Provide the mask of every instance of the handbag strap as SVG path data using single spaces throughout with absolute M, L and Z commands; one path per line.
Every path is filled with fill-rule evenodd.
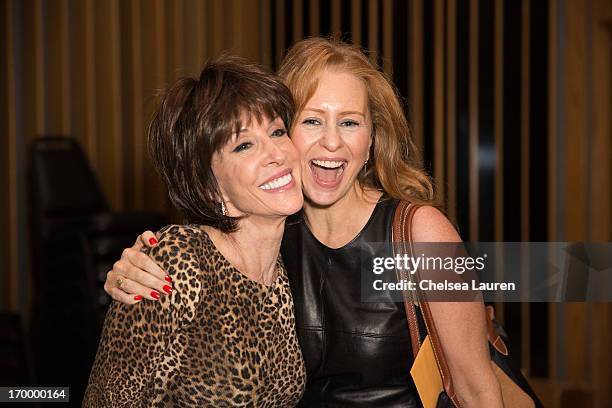
M 424 320 L 441 377 L 444 388 L 448 396 L 456 407 L 460 407 L 454 388 L 450 372 L 441 344 L 429 305 L 425 298 L 424 294 L 418 289 L 418 282 L 420 278 L 418 269 L 414 275 L 416 279 L 416 291 L 408 291 L 413 294 L 412 300 L 406 291 L 403 291 L 404 297 L 404 301 L 413 350 L 415 358 L 421 346 L 416 315 L 417 311 L 415 304 L 419 304 Z M 394 215 L 392 234 L 393 247 L 395 253 L 395 245 L 399 245 L 404 254 L 409 254 L 410 257 L 414 257 L 414 252 L 412 234 L 412 222 L 415 212 L 421 206 L 401 201 L 400 201 Z M 400 277 L 405 278 L 402 274 L 406 276 L 406 271 L 399 271 Z M 413 279 L 409 275 L 408 279 Z
M 394 257 L 396 250 L 396 245 L 400 246 L 400 251 L 405 253 L 405 246 L 406 238 L 404 234 L 405 230 L 402 226 L 407 225 L 407 229 L 409 234 L 411 233 L 411 225 L 414 212 L 418 209 L 418 205 L 407 205 L 402 200 L 399 204 L 395 211 L 393 222 L 392 235 Z M 421 337 L 417 318 L 417 314 L 415 305 L 418 304 L 417 299 L 413 298 L 413 293 L 405 290 L 402 292 L 404 300 L 404 305 L 408 323 L 409 332 L 411 340 L 412 350 L 415 359 L 421 346 Z M 412 276 L 404 270 L 400 270 L 396 269 L 396 273 L 398 282 L 402 282 L 403 280 L 412 281 Z

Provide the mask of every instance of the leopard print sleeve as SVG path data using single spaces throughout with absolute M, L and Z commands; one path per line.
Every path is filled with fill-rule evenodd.
M 159 301 L 144 301 L 134 305 L 127 305 L 114 301 L 108 310 L 98 350 L 83 403 L 83 407 L 136 407 L 165 406 L 160 399 L 168 395 L 166 390 L 176 384 L 176 370 L 167 369 L 175 365 L 180 349 L 177 345 L 183 343 L 181 327 L 189 324 L 195 315 L 195 308 L 202 291 L 201 271 L 199 267 L 200 251 L 200 231 L 194 227 L 173 225 L 159 231 L 159 244 L 147 252 L 173 278 L 174 290 L 171 295 L 162 297 Z

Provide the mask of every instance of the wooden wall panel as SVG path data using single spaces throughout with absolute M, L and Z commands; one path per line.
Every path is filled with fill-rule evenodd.
M 170 211 L 166 192 L 146 154 L 146 129 L 160 92 L 182 74 L 198 75 L 205 60 L 227 49 L 276 69 L 290 44 L 308 35 L 334 35 L 364 46 L 386 74 L 393 77 L 407 104 L 416 143 L 424 152 L 440 192 L 448 199 L 450 217 L 459 224 L 465 240 L 610 240 L 612 187 L 610 174 L 612 98 L 610 1 L 550 0 L 544 2 L 506 0 L 407 0 L 299 0 L 292 2 L 281 0 L 151 0 L 1 0 L 0 56 L 8 63 L 1 68 L 0 131 L 9 136 L 0 140 L 0 181 L 8 185 L 8 194 L 0 200 L 0 226 L 11 236 L 0 248 L 0 266 L 11 273 L 0 287 L 0 308 L 19 309 L 27 289 L 27 244 L 25 232 L 25 146 L 38 134 L 69 133 L 82 144 L 113 208 Z M 602 391 L 610 381 L 612 360 L 605 352 L 611 336 L 611 305 L 537 305 L 505 304 L 501 315 L 515 340 L 525 370 L 531 369 L 536 355 L 533 329 L 541 320 L 547 329 L 548 340 L 548 377 L 538 382 L 552 406 L 560 406 L 564 396 L 578 389 L 594 393 L 595 406 L 610 406 L 610 391 Z M 545 79 L 538 69 L 537 56 L 547 62 Z M 538 29 L 539 21 L 548 33 L 547 41 Z M 592 338 L 593 352 L 584 348 L 588 338 Z M 545 99 L 544 114 L 537 109 Z M 540 183 L 546 192 L 538 195 Z
M 423 107 L 424 100 L 423 91 L 423 9 L 422 0 L 412 0 L 410 10 L 410 31 L 409 35 L 410 39 L 410 48 L 412 52 L 409 58 L 410 70 L 410 74 L 409 87 L 410 91 L 409 98 L 412 114 L 411 119 L 415 141 L 418 147 L 422 148 L 424 135 L 423 131 L 424 127 L 423 120 L 424 116 Z
M 293 42 L 301 40 L 304 36 L 304 25 L 303 16 L 304 0 L 296 0 L 293 2 L 292 25 L 292 32 Z
M 331 0 L 330 4 L 331 24 L 331 30 L 330 34 L 335 38 L 340 38 L 342 33 L 341 32 L 341 0 Z M 296 40 L 294 37 L 294 41 Z
M 204 23 L 207 28 L 206 38 L 210 55 L 216 55 L 226 48 L 226 45 L 232 44 L 233 40 L 233 32 L 231 29 L 232 24 L 227 24 L 228 19 L 233 23 L 235 5 L 234 1 L 212 0 L 206 3 L 207 7 L 208 17 Z
M 519 169 L 520 175 L 521 197 L 521 216 L 520 220 L 521 230 L 521 241 L 529 241 L 529 207 L 530 203 L 529 198 L 529 125 L 530 115 L 529 103 L 530 71 L 530 6 L 531 0 L 522 0 L 521 9 L 521 86 L 520 139 L 521 137 L 520 165 Z M 521 367 L 529 369 L 529 359 L 530 355 L 529 344 L 529 331 L 530 325 L 529 304 L 523 302 L 520 306 L 520 315 L 521 335 L 520 339 L 521 355 Z M 527 257 L 523 257 L 521 261 L 521 267 L 523 272 L 521 276 L 521 281 L 525 283 L 529 282 L 529 266 Z
M 70 135 L 70 110 L 69 103 L 70 99 L 68 78 L 70 73 L 70 68 L 68 64 L 68 48 L 67 33 L 69 26 L 67 9 L 68 5 L 68 0 L 60 0 L 52 2 L 44 2 L 42 6 L 45 13 L 43 28 L 45 62 L 42 66 L 44 70 L 44 82 L 46 89 L 44 103 L 48 111 L 48 124 L 46 128 L 46 133 Z
M 16 135 L 15 122 L 16 117 L 15 106 L 15 84 L 14 25 L 14 9 L 13 2 L 9 0 L 3 0 L 0 4 L 0 19 L 2 27 L 0 31 L 0 59 L 7 62 L 0 67 L 0 82 L 2 90 L 0 97 L 0 133 L 5 136 L 0 138 L 0 182 L 5 188 L 6 193 L 0 200 L 0 227 L 6 234 L 5 244 L 0 246 L 0 268 L 8 272 L 6 277 L 0 284 L 0 310 L 16 309 L 17 280 L 16 255 L 16 204 L 15 199 L 16 195 L 15 168 L 14 161 L 16 157 L 15 146 Z
M 274 0 L 273 5 L 276 19 L 274 24 L 275 34 L 272 40 L 274 44 L 274 54 L 275 58 L 274 62 L 273 69 L 279 67 L 283 56 L 288 45 L 285 40 L 287 30 L 291 28 L 286 26 L 291 23 L 280 17 L 285 15 L 285 2 L 278 0 Z M 311 0 L 310 5 L 310 12 L 311 16 L 315 14 L 312 10 L 316 8 L 316 13 L 318 16 L 318 2 Z M 315 30 L 311 25 L 310 32 L 318 32 L 318 24 Z
M 0 60 L 8 62 L 0 65 L 0 85 L 3 90 L 0 94 L 0 133 L 8 136 L 0 138 L 0 183 L 8 187 L 9 179 L 10 160 L 9 139 L 9 119 L 10 115 L 15 113 L 9 111 L 9 100 L 11 93 L 7 86 L 9 79 L 9 70 L 12 66 L 11 61 L 8 56 L 9 50 L 9 40 L 12 29 L 10 23 L 10 19 L 12 8 L 8 0 L 1 0 L 0 5 Z M 0 245 L 0 268 L 8 272 L 7 279 L 0 280 L 0 310 L 9 309 L 9 300 L 10 286 L 13 273 L 10 270 L 10 250 L 9 245 Z M 10 234 L 10 195 L 5 193 L 5 197 L 0 199 L 0 228 Z
M 308 0 L 309 8 L 309 17 L 310 21 L 309 28 L 310 35 L 318 35 L 321 30 L 321 9 L 320 0 Z
M 377 0 L 368 0 L 368 5 L 367 10 L 363 10 L 366 14 L 368 22 L 367 48 L 370 53 L 370 58 L 373 63 L 377 63 L 380 55 L 379 40 L 379 31 L 378 26 L 379 22 L 378 15 L 380 11 Z
M 142 116 L 142 83 L 141 79 L 142 65 L 140 47 L 140 23 L 139 0 L 119 3 L 120 56 L 121 66 L 121 90 L 122 110 L 121 133 L 132 137 L 122 137 L 122 144 L 123 152 L 125 159 L 123 169 L 123 195 L 126 208 L 143 209 L 143 197 L 142 139 L 143 135 Z
M 167 34 L 166 49 L 165 54 L 167 57 L 167 66 L 168 64 L 167 76 L 170 81 L 175 80 L 184 75 L 184 61 L 185 55 L 184 32 L 184 0 L 176 0 L 164 3 L 164 13 L 166 17 Z
M 446 127 L 445 131 L 447 135 L 446 152 L 445 160 L 447 165 L 445 170 L 445 178 L 448 189 L 445 194 L 449 217 L 455 224 L 457 221 L 457 176 L 455 171 L 457 164 L 457 142 L 456 138 L 457 130 L 456 99 L 457 95 L 456 91 L 457 71 L 456 63 L 457 53 L 457 36 L 456 38 L 457 26 L 456 21 L 457 5 L 456 0 L 448 0 L 445 19 L 446 31 L 446 44 L 447 48 L 446 57 L 446 70 L 447 90 L 445 110 L 446 112 Z
M 565 168 L 567 210 L 565 218 L 567 234 L 564 238 L 571 241 L 578 241 L 586 238 L 586 232 L 587 226 L 585 216 L 587 210 L 584 187 L 586 183 L 586 144 L 587 118 L 586 114 L 587 104 L 587 91 L 585 84 L 587 75 L 586 56 L 586 24 L 585 3 L 578 0 L 567 0 L 567 38 L 566 57 L 567 75 L 566 79 L 567 99 L 565 115 L 565 124 L 567 129 L 566 148 L 568 158 L 573 164 Z M 576 383 L 585 380 L 587 360 L 585 345 L 587 340 L 586 325 L 586 304 L 578 303 L 566 304 L 566 318 L 573 323 L 566 326 L 566 347 L 564 351 L 567 362 L 566 378 Z M 568 18 L 574 16 L 579 18 Z
M 182 48 L 185 50 L 184 59 L 184 72 L 189 75 L 197 75 L 201 66 L 203 65 L 207 48 L 204 19 L 207 14 L 204 2 L 196 0 L 185 0 L 183 11 L 183 29 L 184 31 Z
M 271 8 L 271 0 L 261 0 L 258 13 L 262 17 L 260 22 L 261 26 L 260 32 L 258 38 L 260 42 L 260 54 L 259 59 L 262 64 L 269 69 L 273 66 L 272 55 L 273 40 L 272 38 Z M 304 4 L 302 4 L 302 10 L 305 8 Z M 305 27 L 303 27 L 303 32 L 305 31 Z
M 93 69 L 93 62 L 90 57 L 93 47 L 88 41 L 93 41 L 93 20 L 91 19 L 93 11 L 91 2 L 81 1 L 70 1 L 68 13 L 71 24 L 68 29 L 70 44 L 70 51 L 69 62 L 72 68 L 70 93 L 71 109 L 71 121 L 70 126 L 72 135 L 80 144 L 84 151 L 88 154 L 91 166 L 95 168 L 96 163 L 94 153 L 95 145 L 90 133 L 94 128 L 91 124 L 91 119 L 95 101 L 93 94 L 94 90 Z
M 351 0 L 351 37 L 355 45 L 362 45 L 361 30 L 361 21 L 362 17 L 361 15 L 362 11 L 361 6 L 361 0 Z
M 478 61 L 479 57 L 478 50 L 478 0 L 469 0 L 469 7 L 469 98 L 469 193 L 470 206 L 469 213 L 470 235 L 463 238 L 472 241 L 478 241 L 478 197 L 479 193 L 478 176 L 478 141 L 479 137 L 478 122 L 479 115 L 478 108 Z
M 549 202 L 548 211 L 548 238 L 553 241 L 560 241 L 558 225 L 559 203 L 558 197 L 559 191 L 560 176 L 557 170 L 560 166 L 559 137 L 559 105 L 558 101 L 559 95 L 558 85 L 559 81 L 559 46 L 556 34 L 560 28 L 558 1 L 549 1 L 548 62 L 548 143 L 550 153 L 548 163 L 548 172 L 549 176 L 548 191 Z M 549 368 L 549 376 L 552 382 L 558 381 L 561 375 L 561 363 L 558 358 L 562 352 L 559 341 L 550 341 L 548 350 Z M 562 339 L 562 328 L 560 323 L 562 318 L 562 309 L 559 304 L 550 304 L 548 332 L 552 338 Z M 542 402 L 552 407 L 552 393 L 550 383 L 537 390 L 539 394 L 546 397 L 547 401 Z
M 382 1 L 382 29 L 381 27 L 382 34 L 382 68 L 389 78 L 393 78 L 393 1 Z
M 121 135 L 121 103 L 119 83 L 119 44 L 118 37 L 119 19 L 118 0 L 106 1 L 96 0 L 94 10 L 96 31 L 94 45 L 95 43 L 96 96 L 97 102 L 96 133 L 101 140 L 95 153 L 99 164 L 98 175 L 105 195 L 113 208 L 123 209 L 123 179 L 122 175 L 123 163 Z
M 31 9 L 28 10 L 30 14 L 29 17 L 32 24 L 32 39 L 33 47 L 36 63 L 34 67 L 34 75 L 35 107 L 36 105 L 35 115 L 36 121 L 35 136 L 42 136 L 46 130 L 48 118 L 48 107 L 45 103 L 47 86 L 45 82 L 45 69 L 47 61 L 45 57 L 44 31 L 45 19 L 45 3 L 41 0 L 34 0 L 31 4 Z
M 446 160 L 445 150 L 446 146 L 445 133 L 446 128 L 445 121 L 445 104 L 446 94 L 445 71 L 445 58 L 446 40 L 444 22 L 445 10 L 444 8 L 445 2 L 441 0 L 434 1 L 434 9 L 433 40 L 434 44 L 433 61 L 433 80 L 434 84 L 433 99 L 433 132 L 434 152 L 433 175 L 440 196 L 444 197 L 446 192 L 445 179 L 445 168 Z
M 161 91 L 168 85 L 166 75 L 167 69 L 165 65 L 166 57 L 165 52 L 166 48 L 165 43 L 166 28 L 163 10 L 163 2 L 159 0 L 142 2 L 140 7 L 142 56 L 143 65 L 150 69 L 144 69 L 142 76 L 144 130 L 146 128 L 159 101 L 158 97 Z M 166 211 L 168 207 L 167 196 L 160 178 L 145 154 L 144 165 L 144 196 L 146 208 L 153 209 L 157 211 Z M 146 149 L 144 140 L 143 136 L 143 149 Z
M 84 0 L 84 17 L 83 15 L 84 26 L 81 32 L 83 36 L 84 57 L 83 66 L 85 72 L 84 89 L 85 95 L 84 116 L 86 123 L 83 136 L 85 138 L 89 160 L 95 170 L 100 171 L 98 167 L 99 162 L 97 153 L 98 147 L 97 119 L 98 99 L 96 84 L 97 75 L 96 68 L 97 57 L 95 50 L 96 33 L 94 0 Z M 75 35 L 79 35 L 78 31 Z
M 504 167 L 503 158 L 503 147 L 504 97 L 503 89 L 504 67 L 504 52 L 503 0 L 495 0 L 494 11 L 494 94 L 494 132 L 495 160 L 494 203 L 495 210 L 494 217 L 494 237 L 495 241 L 503 241 L 504 200 L 503 183 L 503 171 Z
M 592 101 L 590 105 L 592 109 L 590 113 L 592 139 L 589 173 L 592 177 L 591 182 L 593 187 L 590 192 L 590 200 L 592 207 L 589 213 L 589 223 L 591 227 L 589 239 L 596 241 L 606 241 L 612 239 L 612 217 L 611 213 L 612 203 L 612 99 L 610 95 L 612 88 L 612 2 L 603 0 L 593 0 L 592 15 L 590 24 L 592 43 L 591 65 L 589 74 Z
M 234 42 L 230 44 L 225 44 L 225 47 L 232 49 L 238 54 L 247 58 L 257 61 L 260 55 L 260 47 L 259 34 L 263 27 L 258 19 L 252 17 L 258 15 L 259 9 L 257 2 L 243 2 L 239 0 L 234 0 L 233 22 L 230 27 L 233 32 L 232 37 Z

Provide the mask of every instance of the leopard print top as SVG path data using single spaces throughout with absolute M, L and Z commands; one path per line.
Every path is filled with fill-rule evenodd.
M 148 253 L 174 280 L 174 292 L 158 301 L 143 301 L 134 306 L 113 302 L 107 314 L 100 343 L 83 403 L 84 407 L 289 407 L 298 404 L 305 384 L 305 369 L 296 334 L 292 298 L 285 269 L 279 257 L 277 265 L 278 276 L 274 284 L 268 287 L 247 278 L 232 266 L 215 247 L 206 233 L 197 226 L 173 225 L 160 230 L 159 244 Z

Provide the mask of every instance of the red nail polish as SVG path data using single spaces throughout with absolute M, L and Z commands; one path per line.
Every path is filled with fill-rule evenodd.
M 160 298 L 160 294 L 156 291 L 151 291 L 150 296 L 157 300 L 161 299 Z
M 172 278 L 169 276 L 167 275 L 163 278 L 168 282 L 172 282 Z
M 135 297 L 134 295 L 134 300 L 139 301 L 143 299 L 144 298 L 140 295 L 136 295 Z
M 163 288 L 164 291 L 169 294 L 171 293 L 173 289 L 169 286 L 167 285 L 166 284 Z
M 158 242 L 156 238 L 153 237 L 149 239 L 150 246 L 151 245 L 156 245 Z

